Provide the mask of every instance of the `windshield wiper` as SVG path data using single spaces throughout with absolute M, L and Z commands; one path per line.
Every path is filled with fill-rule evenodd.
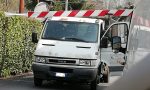
M 44 37 L 41 39 L 45 39 L 56 40 L 62 40 L 64 39 L 53 37 Z
M 71 40 L 83 42 L 87 42 L 89 41 L 85 41 L 85 40 L 73 37 L 66 37 L 65 40 Z

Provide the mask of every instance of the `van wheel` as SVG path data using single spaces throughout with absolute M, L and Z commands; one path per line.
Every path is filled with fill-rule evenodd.
M 90 86 L 90 90 L 97 90 L 97 76 L 95 80 L 91 82 Z
M 106 65 L 103 72 L 103 81 L 104 83 L 108 83 L 109 81 L 109 67 Z
M 34 77 L 34 85 L 38 87 L 42 86 L 42 84 L 43 80 L 38 78 Z

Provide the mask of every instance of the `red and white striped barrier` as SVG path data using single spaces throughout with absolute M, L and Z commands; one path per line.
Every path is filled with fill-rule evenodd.
M 44 18 L 56 16 L 54 17 L 61 17 L 59 16 L 64 17 L 100 17 L 105 16 L 110 14 L 114 16 L 128 16 L 132 14 L 133 10 L 131 9 L 126 9 L 122 10 L 80 10 L 66 11 L 57 11 L 43 12 L 31 12 L 33 11 L 29 12 L 28 13 L 28 17 L 37 18 Z

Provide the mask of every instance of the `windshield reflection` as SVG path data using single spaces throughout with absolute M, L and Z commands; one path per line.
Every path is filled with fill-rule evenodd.
M 71 41 L 83 42 L 87 42 L 92 43 L 97 42 L 98 32 L 98 24 L 92 23 L 74 22 L 58 21 L 48 21 L 46 24 L 44 32 L 42 36 L 42 39 L 58 40 Z

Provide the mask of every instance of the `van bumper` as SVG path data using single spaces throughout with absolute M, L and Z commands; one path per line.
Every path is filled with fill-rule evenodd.
M 88 83 L 92 81 L 96 78 L 97 74 L 97 69 L 95 68 L 81 68 L 63 67 L 63 64 L 62 67 L 55 67 L 48 64 L 34 63 L 33 62 L 32 67 L 34 75 L 34 77 L 45 80 L 58 80 L 72 82 L 79 82 Z M 56 75 L 56 73 L 59 74 L 57 73 L 65 74 L 65 76 L 61 77 Z

